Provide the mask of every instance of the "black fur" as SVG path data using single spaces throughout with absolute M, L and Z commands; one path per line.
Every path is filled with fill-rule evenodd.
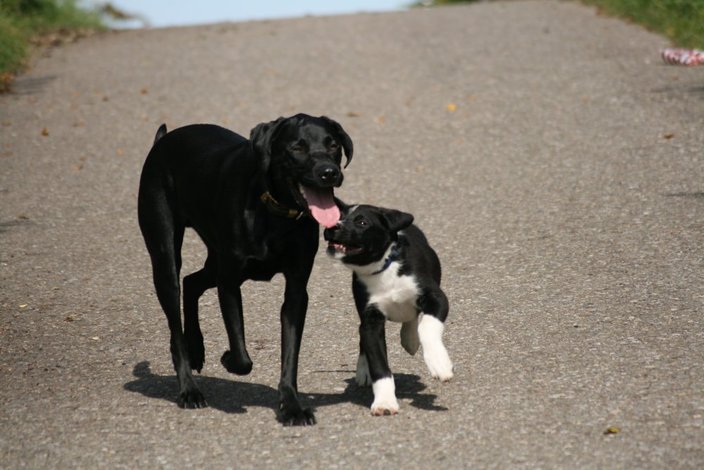
M 163 124 L 157 132 L 154 145 L 146 159 L 141 176 L 138 201 L 139 223 L 151 259 L 157 296 L 167 318 L 171 336 L 171 353 L 179 384 L 178 405 L 187 408 L 207 407 L 205 399 L 193 380 L 191 369 L 201 371 L 205 358 L 203 340 L 198 318 L 198 300 L 205 290 L 216 287 L 230 347 L 220 359 L 224 367 L 234 374 L 248 374 L 253 367 L 245 343 L 240 285 L 247 279 L 268 281 L 277 273 L 283 273 L 286 281 L 284 300 L 281 310 L 282 345 L 279 418 L 285 425 L 315 424 L 313 412 L 300 406 L 297 390 L 298 358 L 308 301 L 306 288 L 318 244 L 318 223 L 310 217 L 306 200 L 299 190 L 299 184 L 332 198 L 332 188 L 340 186 L 343 178 L 340 168 L 343 148 L 348 164 L 353 152 L 352 142 L 340 125 L 329 118 L 299 115 L 256 125 L 248 139 L 216 125 L 190 125 L 167 133 Z M 184 325 L 182 330 L 180 307 L 181 246 L 185 227 L 192 227 L 207 246 L 208 255 L 204 268 L 183 278 Z

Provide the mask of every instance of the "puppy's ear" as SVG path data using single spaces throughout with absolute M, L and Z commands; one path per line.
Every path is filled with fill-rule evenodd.
M 343 216 L 345 216 L 349 213 L 350 206 L 345 203 L 337 197 L 333 196 L 336 205 L 337 205 L 341 212 Z
M 408 227 L 413 223 L 414 219 L 413 215 L 400 211 L 392 209 L 382 209 L 381 213 L 383 217 L 386 221 L 389 227 L 390 231 L 395 233 Z
M 280 117 L 274 121 L 259 124 L 252 129 L 250 133 L 250 139 L 253 150 L 260 160 L 260 168 L 265 173 L 267 172 L 271 161 L 271 152 L 272 146 L 282 126 L 286 119 L 284 117 Z
M 353 154 L 353 145 L 352 141 L 350 137 L 344 130 L 340 124 L 333 120 L 325 116 L 321 116 L 321 119 L 325 120 L 331 127 L 337 139 L 342 146 L 346 157 L 346 162 L 344 168 L 348 166 L 352 158 Z

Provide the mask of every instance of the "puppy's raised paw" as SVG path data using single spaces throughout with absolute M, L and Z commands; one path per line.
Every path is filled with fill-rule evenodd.
M 452 379 L 454 375 L 453 371 L 454 367 L 444 346 L 439 345 L 439 347 L 435 347 L 424 350 L 424 360 L 432 377 L 441 381 L 446 382 Z

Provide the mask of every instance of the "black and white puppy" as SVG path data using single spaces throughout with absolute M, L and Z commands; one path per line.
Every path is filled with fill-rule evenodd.
M 367 205 L 348 206 L 336 199 L 342 211 L 342 217 L 336 225 L 325 230 L 324 237 L 329 244 L 327 253 L 353 271 L 353 295 L 360 318 L 360 353 L 357 366 L 356 378 L 359 385 L 372 385 L 374 397 L 370 412 L 375 416 L 397 414 L 399 407 L 395 394 L 394 379 L 388 364 L 385 336 L 385 320 L 401 322 L 401 346 L 413 356 L 422 344 L 425 362 L 432 376 L 442 381 L 449 381 L 453 376 L 453 366 L 442 340 L 442 336 L 449 307 L 447 297 L 440 288 L 441 270 L 439 259 L 420 229 L 413 224 L 413 215 L 396 210 Z

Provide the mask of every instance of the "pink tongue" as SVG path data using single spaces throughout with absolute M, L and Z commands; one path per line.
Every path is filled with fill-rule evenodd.
M 332 189 L 316 189 L 303 187 L 303 192 L 311 213 L 315 220 L 320 224 L 326 227 L 331 227 L 337 224 L 340 218 L 340 212 L 334 201 Z

